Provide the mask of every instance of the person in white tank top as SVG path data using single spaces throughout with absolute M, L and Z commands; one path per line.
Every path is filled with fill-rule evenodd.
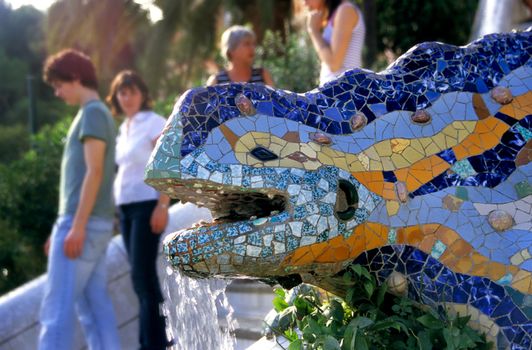
M 305 0 L 305 5 L 309 11 L 307 19 L 307 30 L 311 38 L 312 42 L 321 62 L 320 81 L 320 86 L 331 80 L 350 69 L 361 67 L 361 61 L 362 49 L 365 37 L 365 25 L 361 11 L 353 4 L 349 1 L 345 0 Z

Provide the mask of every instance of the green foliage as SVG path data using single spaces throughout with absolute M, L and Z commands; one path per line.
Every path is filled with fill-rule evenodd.
M 9 9 L 4 2 L 0 1 L 0 57 L 0 72 L 2 72 L 2 79 L 0 79 L 0 125 L 11 126 L 17 124 L 28 124 L 29 105 L 28 88 L 28 82 L 31 81 L 36 109 L 33 123 L 35 130 L 46 124 L 55 122 L 63 115 L 64 107 L 58 108 L 59 102 L 53 96 L 53 91 L 44 84 L 40 78 L 42 66 L 45 57 L 44 44 L 44 37 L 42 27 L 44 16 L 41 12 L 30 6 L 24 6 L 16 10 Z M 5 153 L 6 149 L 0 147 L 0 153 Z M 13 154 L 20 154 L 17 149 Z
M 463 45 L 468 43 L 478 1 L 444 0 L 434 0 L 430 1 L 420 0 L 376 0 L 376 23 L 378 43 L 378 52 L 388 48 L 397 54 L 402 54 L 415 45 L 427 41 L 439 41 L 456 45 Z
M 45 126 L 31 141 L 34 147 L 25 153 L 20 159 L 4 164 L 0 164 L 0 211 L 0 229 L 2 240 L 0 244 L 0 294 L 5 292 L 34 277 L 43 272 L 46 265 L 46 261 L 42 250 L 42 246 L 50 232 L 54 220 L 57 214 L 59 174 L 63 140 L 66 135 L 71 120 L 65 119 L 52 126 Z
M 283 37 L 280 32 L 276 32 L 266 31 L 262 44 L 257 49 L 259 59 L 257 64 L 268 68 L 274 80 L 275 85 L 279 88 L 296 92 L 305 92 L 313 89 L 318 86 L 319 62 L 310 42 L 308 36 L 302 36 L 297 33 L 288 33 Z
M 42 273 L 43 259 L 38 257 L 42 254 L 34 244 L 23 235 L 21 236 L 9 221 L 0 217 L 0 295 L 24 283 L 30 278 Z
M 470 317 L 452 317 L 443 312 L 439 313 L 427 307 L 421 307 L 405 297 L 398 297 L 388 294 L 386 284 L 379 285 L 373 275 L 360 265 L 353 265 L 342 275 L 342 281 L 348 289 L 345 299 L 321 292 L 310 286 L 300 286 L 298 292 L 289 299 L 283 289 L 277 289 L 273 304 L 278 314 L 276 324 L 272 325 L 274 332 L 290 340 L 289 350 L 312 349 L 330 350 L 334 349 L 343 350 L 389 349 L 400 350 L 415 350 L 446 349 L 450 350 L 469 349 L 491 349 L 491 343 L 487 342 L 484 335 L 479 334 L 467 325 Z
M 165 99 L 160 99 L 156 101 L 153 107 L 153 110 L 157 113 L 166 118 L 168 118 L 171 114 L 173 110 L 174 105 L 176 101 L 179 96 L 171 96 Z
M 10 126 L 0 126 L 0 163 L 8 163 L 15 160 L 20 158 L 24 152 L 26 152 L 29 148 L 30 143 L 29 140 L 29 134 L 27 129 L 28 128 L 20 124 Z

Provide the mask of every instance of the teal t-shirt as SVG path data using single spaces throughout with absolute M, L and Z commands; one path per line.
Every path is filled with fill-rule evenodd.
M 110 218 L 114 217 L 114 206 L 112 192 L 115 168 L 115 149 L 116 127 L 110 112 L 103 102 L 99 100 L 93 100 L 82 106 L 76 115 L 70 127 L 62 157 L 61 168 L 59 204 L 59 214 L 75 214 L 79 202 L 81 189 L 86 170 L 83 142 L 88 138 L 95 138 L 106 142 L 104 162 L 104 171 L 102 180 L 91 216 Z

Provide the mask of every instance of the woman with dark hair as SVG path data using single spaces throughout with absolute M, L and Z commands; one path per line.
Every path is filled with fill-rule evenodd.
M 144 170 L 156 142 L 164 127 L 166 120 L 151 110 L 152 102 L 146 85 L 139 75 L 132 71 L 127 70 L 119 73 L 113 80 L 107 100 L 114 116 L 123 115 L 125 119 L 120 126 L 116 144 L 116 160 L 118 170 L 114 184 L 114 196 L 119 212 L 121 230 L 131 266 L 133 286 L 140 303 L 140 328 L 139 341 L 141 350 L 164 350 L 168 344 L 165 328 L 165 318 L 161 310 L 163 299 L 157 275 L 156 262 L 159 246 L 160 236 L 168 223 L 168 213 L 169 197 L 159 193 L 144 183 Z
M 357 68 L 361 66 L 361 56 L 365 35 L 365 26 L 362 14 L 358 7 L 347 0 L 305 0 L 305 5 L 309 11 L 307 19 L 307 30 L 311 38 L 312 42 L 321 62 L 320 81 L 320 86 L 333 79 L 342 73 L 353 68 Z

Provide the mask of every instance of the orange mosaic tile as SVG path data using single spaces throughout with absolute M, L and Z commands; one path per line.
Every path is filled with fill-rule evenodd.
M 397 244 L 407 244 L 418 248 L 420 242 L 427 236 L 433 235 L 440 225 L 438 224 L 429 224 L 427 225 L 422 225 L 410 226 L 405 228 L 401 228 L 397 230 Z
M 469 135 L 458 145 L 452 147 L 453 150 L 457 159 L 460 160 L 471 156 L 480 154 L 488 149 L 495 147 L 500 142 L 500 138 L 509 128 L 508 124 L 494 117 L 491 117 L 486 119 L 478 121 L 475 127 L 473 134 Z
M 233 131 L 226 126 L 224 125 L 220 125 L 220 129 L 224 136 L 234 150 L 236 143 L 237 143 L 239 138 L 238 137 Z
M 413 164 L 412 166 L 396 170 L 395 174 L 398 180 L 406 183 L 408 192 L 414 191 L 431 180 L 436 176 L 442 173 L 451 167 L 451 165 L 436 155 L 432 155 Z
M 512 103 L 505 105 L 501 107 L 500 112 L 508 115 L 518 120 L 520 120 L 524 118 L 528 115 L 532 114 L 532 92 L 530 90 L 526 93 L 518 96 L 513 99 Z
M 363 185 L 376 194 L 383 195 L 386 191 L 389 198 L 383 197 L 386 199 L 395 199 L 395 194 L 393 184 L 389 184 L 384 182 L 384 178 L 381 171 L 370 171 L 366 172 L 353 172 L 352 175 L 354 177 Z
M 342 236 L 338 236 L 327 242 L 318 243 L 310 246 L 301 247 L 297 249 L 283 261 L 282 266 L 289 266 L 287 265 L 299 266 L 312 263 L 328 263 L 339 262 L 347 259 L 356 257 L 364 251 L 380 247 L 387 243 L 387 239 L 388 227 L 377 223 L 366 223 L 356 227 L 352 235 L 346 239 Z
M 516 162 L 516 166 L 520 166 L 525 165 L 532 161 L 532 140 L 531 138 L 521 150 L 516 157 L 515 164 Z
M 490 116 L 490 112 L 486 106 L 481 94 L 474 94 L 472 99 L 475 112 L 480 120 L 486 119 Z

